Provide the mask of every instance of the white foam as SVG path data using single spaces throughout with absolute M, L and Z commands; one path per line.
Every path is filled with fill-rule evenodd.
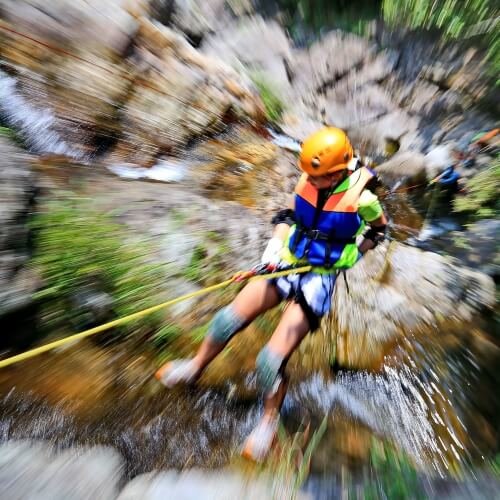
M 37 153 L 47 153 L 67 156 L 79 160 L 84 160 L 84 155 L 68 145 L 54 128 L 56 124 L 56 120 L 52 112 L 49 108 L 36 108 L 27 102 L 23 96 L 16 89 L 16 79 L 0 71 L 0 111 L 4 116 L 8 124 L 20 134 L 30 149 Z
M 386 366 L 383 374 L 373 374 L 362 372 L 352 372 L 340 373 L 334 381 L 325 380 L 322 376 L 316 375 L 301 384 L 297 389 L 297 401 L 310 408 L 319 408 L 323 413 L 327 413 L 339 407 L 375 432 L 392 440 L 419 463 L 423 465 L 426 457 L 431 459 L 435 468 L 439 470 L 446 464 L 443 447 L 440 443 L 432 425 L 432 416 L 433 410 L 422 395 L 429 394 L 428 387 L 419 380 L 409 367 L 403 367 L 397 370 Z M 455 442 L 461 448 L 462 444 Z
M 138 179 L 147 179 L 170 183 L 175 182 L 179 182 L 185 178 L 187 172 L 187 168 L 184 163 L 170 160 L 161 160 L 151 168 L 140 167 L 136 165 L 128 163 L 116 164 L 106 167 L 112 172 L 122 178 L 133 180 Z
M 286 135 L 281 134 L 277 133 L 270 129 L 268 130 L 272 137 L 272 143 L 279 147 L 283 148 L 296 153 L 300 153 L 301 149 L 300 142 Z

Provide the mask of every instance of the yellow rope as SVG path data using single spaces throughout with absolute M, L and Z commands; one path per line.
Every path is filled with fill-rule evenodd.
M 0 361 L 0 368 L 2 368 L 49 351 L 68 342 L 75 341 L 102 332 L 119 325 L 122 325 L 134 320 L 145 316 L 161 309 L 191 298 L 205 294 L 218 289 L 225 287 L 236 281 L 234 277 L 225 281 L 179 297 L 117 319 L 104 324 L 64 338 L 14 356 L 5 359 Z M 304 273 L 312 270 L 311 266 L 305 266 L 299 268 L 291 269 L 263 275 L 259 275 L 251 277 L 246 281 L 252 281 L 258 279 L 269 279 L 296 273 Z

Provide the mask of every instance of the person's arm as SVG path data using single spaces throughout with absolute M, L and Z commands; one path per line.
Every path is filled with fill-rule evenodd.
M 386 228 L 387 224 L 387 219 L 384 213 L 377 196 L 370 191 L 365 190 L 360 197 L 358 212 L 360 215 L 370 227 L 368 231 L 364 234 L 364 238 L 359 247 L 359 251 L 363 254 L 369 250 L 374 248 L 385 239 Z
M 364 238 L 358 248 L 361 253 L 364 254 L 369 250 L 374 248 L 381 242 L 385 239 L 386 230 L 387 226 L 387 220 L 385 214 L 382 213 L 380 217 L 369 223 L 370 229 L 364 234 Z
M 293 197 L 289 203 L 288 208 L 278 211 L 271 221 L 275 225 L 272 238 L 269 241 L 261 258 L 261 263 L 277 264 L 279 263 L 282 249 L 287 238 L 291 226 L 295 224 L 294 199 Z

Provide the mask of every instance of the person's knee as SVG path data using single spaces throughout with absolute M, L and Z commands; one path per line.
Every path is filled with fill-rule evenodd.
M 214 341 L 220 343 L 225 343 L 229 341 L 233 335 L 239 331 L 246 323 L 246 319 L 239 316 L 234 309 L 233 305 L 230 304 L 217 312 L 214 316 L 208 330 L 207 337 L 211 338 Z
M 283 379 L 282 373 L 284 362 L 284 357 L 274 352 L 266 345 L 259 353 L 256 360 L 257 387 L 260 392 L 267 395 L 272 395 L 276 393 Z

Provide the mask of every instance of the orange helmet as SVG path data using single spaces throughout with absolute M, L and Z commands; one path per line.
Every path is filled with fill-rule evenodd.
M 345 132 L 338 128 L 332 127 L 326 127 L 309 136 L 303 143 L 299 159 L 299 166 L 303 171 L 312 176 L 320 176 L 337 171 L 346 169 L 348 163 L 353 157 L 353 149 L 349 140 Z

